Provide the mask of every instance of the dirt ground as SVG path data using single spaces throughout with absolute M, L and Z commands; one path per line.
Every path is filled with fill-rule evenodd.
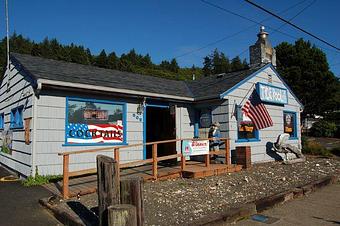
M 254 165 L 252 169 L 242 171 L 237 173 L 233 173 L 219 176 L 215 176 L 199 179 L 179 179 L 144 183 L 145 221 L 145 225 L 184 225 L 201 218 L 211 213 L 215 213 L 231 207 L 236 207 L 241 204 L 270 195 L 284 191 L 294 187 L 300 186 L 328 175 L 339 175 L 340 169 L 340 162 L 339 158 L 331 158 L 333 159 L 309 157 L 306 162 L 289 165 L 285 165 L 280 162 L 274 162 Z M 90 194 L 92 195 L 82 196 L 79 201 L 90 210 L 97 206 L 97 194 Z

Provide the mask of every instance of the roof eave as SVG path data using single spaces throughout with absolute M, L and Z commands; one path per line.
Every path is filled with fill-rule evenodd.
M 82 89 L 99 91 L 104 92 L 118 93 L 130 95 L 134 95 L 150 97 L 159 98 L 163 98 L 182 101 L 194 101 L 194 98 L 188 97 L 184 97 L 172 95 L 155 93 L 147 92 L 143 91 L 139 91 L 124 89 L 115 88 L 107 87 L 77 83 L 66 82 L 53 80 L 45 79 L 38 79 L 37 82 L 43 85 L 45 84 L 48 85 L 65 87 Z

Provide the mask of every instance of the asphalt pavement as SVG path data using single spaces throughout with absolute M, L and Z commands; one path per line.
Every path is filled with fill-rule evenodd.
M 47 197 L 51 195 L 49 191 L 44 188 L 40 186 L 24 187 L 20 181 L 14 181 L 10 182 L 0 181 L 0 226 L 50 226 L 63 225 L 53 217 L 47 210 L 40 206 L 38 202 L 39 198 Z M 2 167 L 0 165 L 0 179 L 11 174 Z
M 239 226 L 263 226 L 267 225 L 280 226 L 331 226 L 340 225 L 340 184 L 336 183 L 328 186 L 306 196 L 286 203 L 265 211 L 260 214 L 269 217 L 267 222 L 260 222 L 249 219 L 240 221 L 232 225 Z M 261 216 L 257 218 L 261 218 Z

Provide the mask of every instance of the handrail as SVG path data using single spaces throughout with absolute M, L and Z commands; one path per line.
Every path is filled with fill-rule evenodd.
M 203 140 L 214 140 L 214 138 L 184 138 L 180 139 L 176 139 L 160 141 L 128 145 L 120 146 L 114 146 L 103 148 L 84 150 L 69 152 L 58 153 L 59 156 L 63 156 L 63 179 L 62 194 L 64 199 L 69 198 L 69 178 L 73 176 L 79 176 L 91 173 L 95 173 L 97 169 L 90 169 L 74 171 L 70 172 L 69 167 L 70 155 L 77 154 L 87 153 L 91 153 L 108 150 L 113 151 L 114 158 L 117 162 L 120 169 L 122 168 L 133 167 L 150 163 L 152 163 L 152 171 L 153 179 L 156 180 L 158 179 L 158 162 L 170 159 L 180 158 L 181 166 L 181 171 L 185 170 L 186 162 L 185 156 L 181 153 L 173 154 L 165 156 L 158 157 L 157 152 L 158 144 L 170 143 L 179 141 L 188 140 L 198 141 Z M 120 149 L 139 146 L 146 146 L 148 145 L 152 145 L 152 158 L 143 160 L 139 160 L 121 164 L 119 164 L 120 160 Z M 216 151 L 212 151 L 205 155 L 205 166 L 209 168 L 210 162 L 210 155 L 217 154 L 225 154 L 226 159 L 225 164 L 230 165 L 230 142 L 229 138 L 220 138 L 221 141 L 225 141 L 225 150 Z
M 180 138 L 176 139 L 167 140 L 151 142 L 144 143 L 140 143 L 128 145 L 124 145 L 118 146 L 117 145 L 103 148 L 93 149 L 81 150 L 77 151 L 61 152 L 58 153 L 59 156 L 65 155 L 78 154 L 87 153 L 98 152 L 107 150 L 111 150 L 115 148 L 119 148 L 119 149 L 135 147 L 140 146 L 144 146 L 156 144 L 160 144 L 169 143 L 177 141 L 191 140 L 196 141 L 209 140 L 213 140 L 216 138 Z M 220 138 L 221 140 L 226 138 Z

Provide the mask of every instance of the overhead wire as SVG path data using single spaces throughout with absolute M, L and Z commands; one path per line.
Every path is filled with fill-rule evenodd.
M 279 20 L 283 21 L 288 24 L 306 34 L 307 34 L 312 37 L 329 46 L 339 51 L 340 51 L 340 48 L 321 38 L 302 28 L 294 24 L 280 16 L 259 5 L 249 0 L 244 0 L 248 3 L 263 11 L 264 11 L 269 14 L 276 18 L 280 19 Z M 200 0 L 202 1 L 204 0 Z
M 257 24 L 256 25 L 252 25 L 246 28 L 229 35 L 225 36 L 222 38 L 215 41 L 209 43 L 193 50 L 186 52 L 175 57 L 174 57 L 175 59 L 197 52 L 206 48 L 210 46 L 212 46 L 216 44 L 238 35 L 256 26 Z M 307 0 L 303 0 L 285 9 L 278 13 L 284 13 L 301 4 L 305 2 Z M 263 20 L 258 23 L 262 23 L 261 24 L 264 22 L 272 18 L 273 17 L 268 17 Z M 207 3 L 203 0 L 201 1 L 205 3 Z

